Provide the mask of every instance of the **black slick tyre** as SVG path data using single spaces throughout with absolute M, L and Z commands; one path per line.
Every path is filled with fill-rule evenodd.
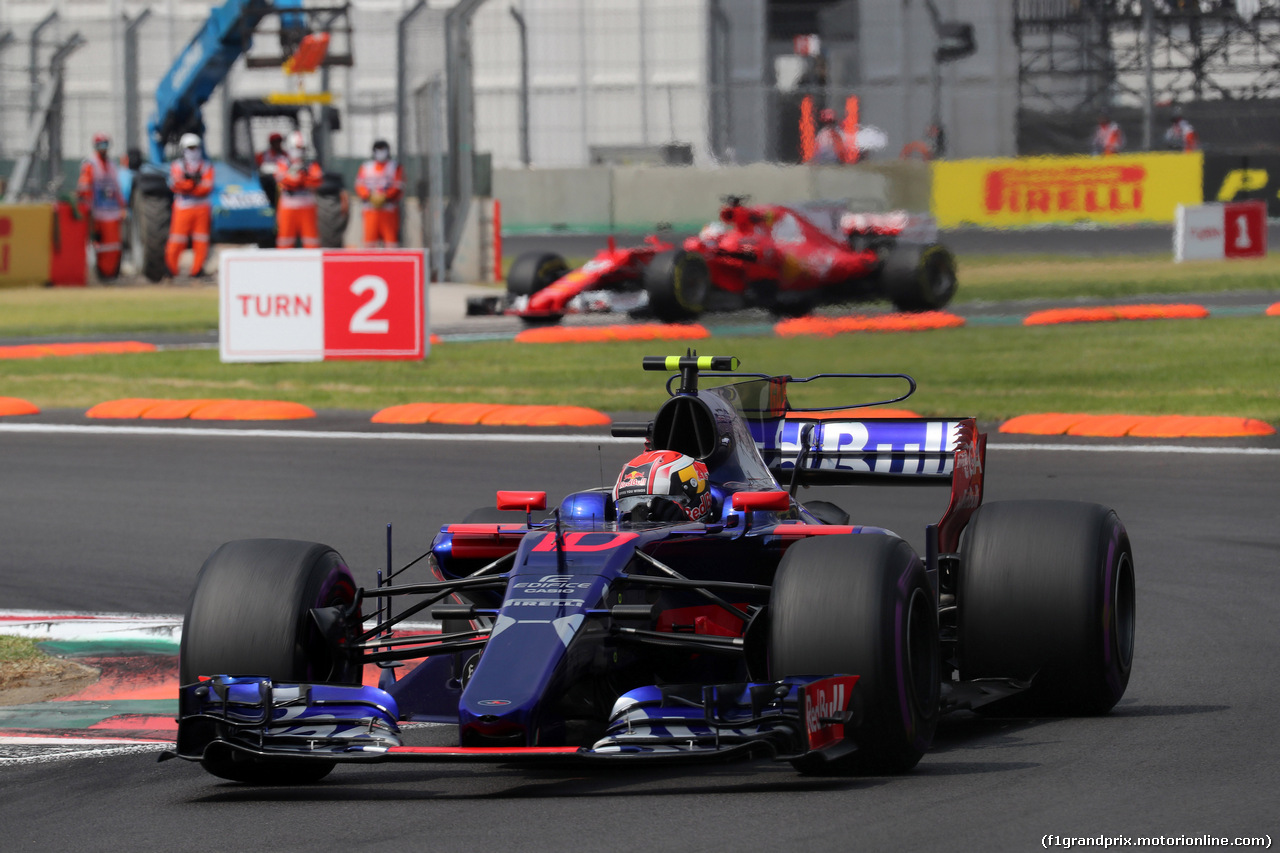
M 674 323 L 692 320 L 698 317 L 704 310 L 711 283 L 710 273 L 705 259 L 700 255 L 680 249 L 658 253 L 654 257 L 644 271 L 644 287 L 648 295 L 650 308 L 656 317 L 663 322 Z
M 343 559 L 332 548 L 316 543 L 276 539 L 256 539 L 228 542 L 215 551 L 202 566 L 185 613 L 179 658 L 180 680 L 185 686 L 203 676 L 220 674 L 266 676 L 277 682 L 360 684 L 361 664 L 335 652 L 311 613 L 313 608 L 353 604 L 357 587 Z M 265 759 L 249 756 L 215 744 L 206 753 L 202 765 L 212 774 L 235 781 L 269 784 L 303 783 L 319 780 L 334 767 L 331 761 L 300 759 Z M 351 617 L 352 626 L 360 625 L 358 612 Z
M 340 248 L 344 246 L 349 217 L 349 212 L 345 191 L 341 185 L 341 178 L 333 174 L 326 174 L 322 185 L 317 194 L 317 221 L 322 248 Z
M 788 676 L 845 674 L 860 676 L 854 690 L 854 723 L 847 735 L 857 743 L 857 751 L 832 762 L 796 761 L 797 770 L 813 773 L 897 774 L 911 770 L 931 744 L 939 715 L 940 663 L 936 602 L 922 562 L 905 541 L 888 535 L 815 536 L 791 546 L 778 566 L 769 607 L 769 671 L 771 680 Z
M 899 311 L 916 312 L 940 310 L 951 301 L 957 288 L 956 264 L 954 257 L 948 249 L 938 244 L 923 245 L 907 243 L 896 243 L 890 248 L 881 268 L 880 277 L 885 295 Z
M 137 192 L 134 200 L 133 227 L 137 229 L 137 245 L 142 253 L 138 262 L 141 273 L 149 282 L 160 282 L 168 275 L 165 254 L 170 228 L 171 212 L 171 198 L 166 195 Z
M 507 291 L 513 297 L 530 296 L 556 281 L 570 271 L 564 258 L 557 254 L 546 252 L 527 252 L 518 256 L 509 269 L 507 279 Z
M 1127 532 L 1114 511 L 1098 504 L 1062 501 L 993 502 L 975 512 L 963 536 L 957 597 L 962 678 L 1007 678 L 1032 681 L 1029 690 L 981 709 L 998 713 L 1061 715 L 1104 714 L 1123 696 L 1132 668 L 1136 618 L 1134 561 Z

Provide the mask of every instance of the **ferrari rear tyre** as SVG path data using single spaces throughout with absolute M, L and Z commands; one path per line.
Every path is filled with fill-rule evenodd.
M 507 277 L 507 291 L 513 297 L 530 296 L 556 281 L 570 271 L 564 258 L 557 254 L 545 252 L 529 252 L 519 255 L 509 269 Z
M 678 249 L 659 253 L 651 261 L 644 272 L 644 287 L 649 297 L 650 308 L 660 321 L 670 323 L 688 321 L 696 318 L 703 312 L 711 284 L 710 273 L 705 259 L 698 254 Z
M 171 201 L 168 196 L 147 194 L 136 192 L 134 201 L 133 226 L 137 231 L 136 245 L 140 248 L 139 270 L 150 282 L 161 282 L 168 274 L 165 253 L 170 229 Z
M 350 571 L 334 549 L 317 543 L 275 539 L 256 539 L 227 542 L 208 558 L 201 569 L 185 613 L 179 659 L 180 683 L 193 683 L 199 676 L 220 674 L 266 676 L 277 682 L 360 684 L 362 669 L 360 662 L 338 654 L 312 615 L 312 608 L 353 605 L 357 589 Z M 230 780 L 263 784 L 305 783 L 321 778 L 333 767 L 330 762 L 301 759 L 265 759 L 242 754 L 224 747 L 208 749 L 202 764 L 210 773 Z M 358 612 L 349 617 L 351 628 L 361 625 Z
M 849 674 L 860 676 L 854 689 L 855 719 L 849 734 L 858 746 L 857 751 L 834 762 L 796 762 L 801 772 L 884 774 L 904 773 L 914 767 L 931 744 L 939 715 L 940 677 L 939 632 L 935 599 L 921 560 L 905 541 L 889 535 L 816 536 L 791 545 L 778 567 L 769 608 L 769 670 L 771 680 L 788 676 Z
M 1129 680 L 1134 649 L 1136 602 L 1133 556 L 1127 532 L 1114 511 L 1098 504 L 1063 501 L 1029 501 L 989 503 L 974 514 L 963 537 L 957 594 L 960 667 L 962 678 L 1007 678 L 1032 681 L 1029 690 L 982 709 L 1005 713 L 1060 715 L 1105 714 L 1122 696 Z
M 950 302 L 957 288 L 956 264 L 953 254 L 943 246 L 936 244 L 926 245 L 897 243 L 890 249 L 881 269 L 880 277 L 886 296 L 899 311 L 916 312 L 940 310 Z

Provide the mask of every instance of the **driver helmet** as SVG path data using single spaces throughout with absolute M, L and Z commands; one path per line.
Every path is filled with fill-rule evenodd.
M 646 507 L 645 519 L 677 520 L 699 521 L 709 516 L 713 503 L 706 465 L 687 455 L 670 450 L 655 450 L 646 452 L 628 461 L 620 474 L 613 491 L 619 518 L 629 514 L 641 506 Z M 667 504 L 672 504 L 679 509 L 674 510 Z

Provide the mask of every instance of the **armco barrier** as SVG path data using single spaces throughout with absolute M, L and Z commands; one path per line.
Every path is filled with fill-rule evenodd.
M 969 225 L 994 228 L 1089 222 L 1101 224 L 1172 222 L 1177 204 L 1196 205 L 1203 200 L 1203 157 L 1200 152 L 1182 153 L 1167 152 L 1096 157 L 1040 157 L 935 161 L 932 165 L 932 210 L 941 228 Z

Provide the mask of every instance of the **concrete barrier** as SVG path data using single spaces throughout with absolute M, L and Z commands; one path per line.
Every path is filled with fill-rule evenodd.
M 709 169 L 642 165 L 548 170 L 494 170 L 494 196 L 502 201 L 504 233 L 532 233 L 566 231 L 595 233 L 652 231 L 658 223 L 667 223 L 679 230 L 694 230 L 717 216 L 723 195 L 748 195 L 755 201 L 780 203 L 827 199 L 847 199 L 852 206 L 869 211 L 901 209 L 927 213 L 930 206 L 930 166 L 919 162 L 886 161 L 848 166 L 813 166 L 756 164 Z
M 564 230 L 581 231 L 609 231 L 612 225 L 613 169 L 606 167 L 589 167 L 576 169 L 493 170 L 493 196 L 501 200 L 503 207 L 504 230 L 512 232 Z

